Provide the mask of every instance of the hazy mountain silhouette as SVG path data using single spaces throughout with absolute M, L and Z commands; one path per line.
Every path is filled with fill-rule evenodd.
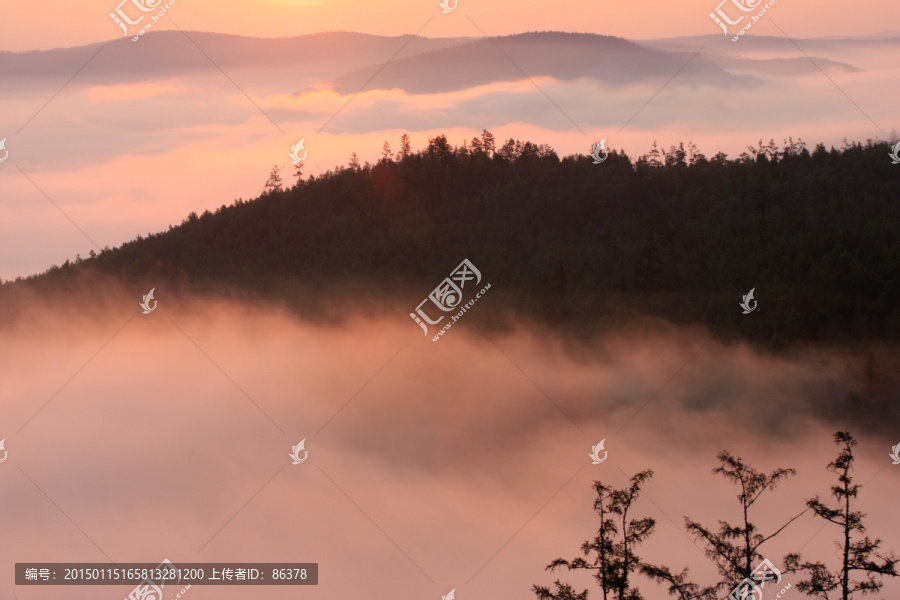
M 730 72 L 750 72 L 761 75 L 792 76 L 799 76 L 812 73 L 819 73 L 818 69 L 851 72 L 862 71 L 850 64 L 821 58 L 817 58 L 814 64 L 806 57 L 794 58 L 754 59 L 742 57 L 735 57 L 720 55 L 709 55 L 707 58 Z
M 712 34 L 696 36 L 686 36 L 658 39 L 634 40 L 637 43 L 671 51 L 678 50 L 687 51 L 701 47 L 706 48 L 714 52 L 719 51 L 733 54 L 765 51 L 769 52 L 778 51 L 794 57 L 798 54 L 797 46 L 801 47 L 806 53 L 823 53 L 838 54 L 843 51 L 859 49 L 888 50 L 900 47 L 900 34 L 889 32 L 881 34 L 876 34 L 854 37 L 828 38 L 797 38 L 792 40 L 782 36 L 748 35 L 742 36 L 738 42 L 731 42 L 733 35 Z
M 337 92 L 354 93 L 377 73 L 367 87 L 371 89 L 401 88 L 411 93 L 434 93 L 532 77 L 552 77 L 563 81 L 589 77 L 613 86 L 664 79 L 679 71 L 677 85 L 728 87 L 753 84 L 755 80 L 747 72 L 793 74 L 817 70 L 805 57 L 796 58 L 796 50 L 787 39 L 758 37 L 741 39 L 741 51 L 783 51 L 791 57 L 776 60 L 734 56 L 734 44 L 714 35 L 633 42 L 621 38 L 592 34 L 534 32 L 489 39 L 457 38 L 391 37 L 345 32 L 324 33 L 285 38 L 264 39 L 204 32 L 150 31 L 137 42 L 124 38 L 78 47 L 17 53 L 0 51 L 0 74 L 20 86 L 45 79 L 66 80 L 78 71 L 74 85 L 109 85 L 222 71 L 240 74 L 241 82 L 285 88 L 285 81 L 297 81 L 287 89 L 300 93 L 307 84 L 332 82 Z M 801 40 L 807 52 L 819 51 L 837 53 L 845 49 L 892 49 L 900 47 L 900 37 Z M 815 57 L 821 67 L 836 65 L 850 70 L 853 66 Z M 701 47 L 705 50 L 684 66 Z
M 682 85 L 709 85 L 727 87 L 737 84 L 741 78 L 730 74 L 700 55 L 684 67 L 691 56 L 645 47 L 621 38 L 592 34 L 549 32 L 537 32 L 475 41 L 394 61 L 387 65 L 370 84 L 370 88 L 383 89 L 400 88 L 411 93 L 435 93 L 459 90 L 500 81 L 514 81 L 529 77 L 550 77 L 566 80 L 588 77 L 613 85 L 625 85 L 644 80 L 667 79 L 680 70 L 678 83 Z M 343 94 L 355 91 L 382 66 L 371 65 L 335 80 L 334 87 Z
M 373 57 L 382 57 L 386 60 L 401 48 L 411 36 L 382 36 L 345 32 L 322 33 L 286 38 L 265 39 L 207 32 L 150 31 L 135 42 L 125 38 L 80 47 L 18 53 L 0 52 L 0 73 L 11 79 L 33 79 L 47 77 L 71 77 L 102 47 L 101 51 L 78 76 L 77 84 L 110 84 L 189 74 L 197 71 L 222 69 L 227 72 L 242 70 L 263 70 L 268 74 L 281 73 L 276 79 L 284 86 L 285 76 L 328 79 L 372 63 Z M 431 39 L 417 36 L 405 48 L 401 56 L 440 49 L 459 44 L 468 40 L 453 38 Z

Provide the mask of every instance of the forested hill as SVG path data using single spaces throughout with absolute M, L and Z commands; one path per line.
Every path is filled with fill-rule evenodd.
M 340 304 L 339 290 L 353 289 L 351 301 L 362 305 L 369 293 L 410 311 L 465 257 L 473 262 L 492 286 L 485 318 L 502 314 L 535 318 L 551 325 L 587 330 L 635 312 L 654 314 L 676 322 L 704 324 L 720 335 L 746 337 L 770 346 L 803 340 L 838 342 L 900 340 L 900 165 L 891 165 L 888 143 L 846 144 L 843 149 L 808 148 L 801 142 L 755 147 L 734 161 L 678 146 L 634 159 L 614 152 L 600 165 L 583 155 L 560 159 L 551 148 L 511 140 L 495 150 L 488 132 L 456 149 L 442 136 L 432 139 L 424 151 L 410 152 L 407 144 L 374 165 L 358 165 L 310 177 L 293 186 L 271 179 L 261 197 L 190 217 L 178 226 L 1 288 L 8 300 L 21 285 L 40 291 L 59 290 L 81 273 L 99 270 L 148 287 L 168 285 L 202 291 L 229 289 L 279 299 L 298 308 L 299 296 Z M 745 316 L 738 304 L 753 287 L 758 309 Z

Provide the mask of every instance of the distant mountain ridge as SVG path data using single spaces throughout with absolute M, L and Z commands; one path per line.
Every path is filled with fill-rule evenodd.
M 9 81 L 25 82 L 33 80 L 68 78 L 85 66 L 72 85 L 109 85 L 172 77 L 206 71 L 240 72 L 246 82 L 288 81 L 330 83 L 341 93 L 355 92 L 368 80 L 370 89 L 402 88 L 410 93 L 437 93 L 503 81 L 545 76 L 565 80 L 589 77 L 616 87 L 644 80 L 666 79 L 678 70 L 678 85 L 729 87 L 753 82 L 746 71 L 766 72 L 773 63 L 744 57 L 736 74 L 728 70 L 737 66 L 731 53 L 726 61 L 715 53 L 736 50 L 716 35 L 656 40 L 630 41 L 616 37 L 594 34 L 555 32 L 532 32 L 494 38 L 433 38 L 406 36 L 389 37 L 347 32 L 319 33 L 286 38 L 265 39 L 203 32 L 151 31 L 135 43 L 129 37 L 78 47 L 18 53 L 0 52 L 0 73 Z M 900 46 L 900 38 L 836 40 L 800 40 L 811 49 L 857 46 Z M 755 36 L 742 40 L 742 49 L 786 48 L 787 40 Z M 816 68 L 791 52 L 792 73 Z M 833 64 L 827 59 L 817 58 L 820 65 Z M 304 86 L 298 84 L 293 92 L 300 93 Z M 689 59 L 702 48 L 701 52 L 685 66 Z
M 702 56 L 685 67 L 686 57 L 679 54 L 645 47 L 621 38 L 591 34 L 551 32 L 535 32 L 458 44 L 452 48 L 429 52 L 393 61 L 386 65 L 369 87 L 380 89 L 400 88 L 410 93 L 438 93 L 485 85 L 498 81 L 514 81 L 529 77 L 549 76 L 561 80 L 589 77 L 613 85 L 624 85 L 643 80 L 667 77 L 680 70 L 679 82 L 683 84 L 704 84 L 728 87 L 738 80 Z M 371 66 L 335 80 L 334 87 L 342 94 L 355 89 L 375 72 L 376 67 Z
M 347 32 L 319 33 L 286 38 L 259 38 L 204 32 L 150 31 L 137 42 L 124 38 L 78 47 L 20 53 L 0 52 L 0 71 L 5 77 L 27 79 L 42 76 L 71 76 L 97 51 L 103 48 L 79 77 L 78 82 L 93 84 L 111 84 L 157 77 L 166 77 L 181 71 L 217 68 L 209 60 L 222 69 L 242 69 L 263 67 L 268 70 L 287 68 L 301 64 L 308 77 L 330 78 L 371 63 L 373 56 L 390 56 L 412 36 L 381 36 Z M 431 39 L 417 36 L 407 47 L 408 52 L 426 52 L 462 43 L 468 39 L 449 38 Z M 203 54 L 191 42 L 202 48 Z

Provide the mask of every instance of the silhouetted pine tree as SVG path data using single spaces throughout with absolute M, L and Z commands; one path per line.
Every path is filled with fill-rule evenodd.
M 489 157 L 494 155 L 495 150 L 495 139 L 492 133 L 485 129 L 484 129 L 482 133 L 482 147 L 484 151 Z
M 741 490 L 737 497 L 741 511 L 741 524 L 735 525 L 720 520 L 718 533 L 685 516 L 686 529 L 705 547 L 703 552 L 715 563 L 722 578 L 715 588 L 729 593 L 735 586 L 749 576 L 763 557 L 759 550 L 764 544 L 779 534 L 805 511 L 793 517 L 769 535 L 763 535 L 756 524 L 751 519 L 751 509 L 766 491 L 772 491 L 781 481 L 796 474 L 796 470 L 779 468 L 767 475 L 758 471 L 724 450 L 717 457 L 721 464 L 713 472 L 738 485 Z
M 640 571 L 645 565 L 635 550 L 652 534 L 655 527 L 655 520 L 651 518 L 629 519 L 629 513 L 645 482 L 653 476 L 652 471 L 646 470 L 632 476 L 629 487 L 617 490 L 598 481 L 593 485 L 597 496 L 594 502 L 594 509 L 600 518 L 600 526 L 594 539 L 585 541 L 582 547 L 583 556 L 572 560 L 556 559 L 546 569 L 551 571 L 564 567 L 570 570 L 592 570 L 605 600 L 642 600 L 641 592 L 631 584 L 631 575 Z M 544 586 L 533 585 L 533 591 L 540 600 L 585 600 L 588 592 L 575 593 L 571 586 L 555 580 L 555 592 Z
M 410 139 L 408 135 L 404 133 L 401 137 L 401 146 L 399 154 L 399 159 L 402 160 L 409 156 L 412 153 L 411 148 Z
M 805 594 L 824 600 L 840 599 L 849 600 L 855 593 L 870 594 L 877 592 L 883 587 L 881 576 L 898 577 L 897 567 L 900 559 L 891 552 L 885 553 L 880 550 L 881 539 L 872 539 L 865 535 L 864 514 L 851 509 L 851 501 L 856 499 L 862 486 L 853 483 L 851 475 L 854 459 L 853 448 L 858 444 L 849 432 L 837 432 L 834 436 L 835 443 L 841 447 L 838 457 L 828 465 L 828 469 L 838 475 L 838 485 L 832 486 L 832 493 L 839 505 L 832 509 L 817 497 L 807 501 L 808 507 L 813 510 L 815 515 L 840 528 L 842 536 L 836 544 L 842 554 L 839 569 L 832 570 L 823 562 L 804 562 L 798 553 L 789 554 L 784 559 L 788 572 L 805 572 L 809 577 L 796 585 L 797 589 Z
M 282 180 L 280 176 L 278 167 L 276 164 L 272 169 L 268 178 L 264 185 L 263 194 L 270 194 L 282 191 Z

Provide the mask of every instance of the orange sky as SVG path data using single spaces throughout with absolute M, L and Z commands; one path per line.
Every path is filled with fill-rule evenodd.
M 414 33 L 434 17 L 421 34 L 430 37 L 481 35 L 476 25 L 492 36 L 535 30 L 568 30 L 621 36 L 631 39 L 717 33 L 708 16 L 718 3 L 714 0 L 599 2 L 592 0 L 569 0 L 552 4 L 537 0 L 459 0 L 458 10 L 442 16 L 436 0 L 258 0 L 254 2 L 229 0 L 179 0 L 170 13 L 172 20 L 184 29 L 266 37 L 290 36 L 325 31 L 354 31 L 385 35 Z M 82 0 L 76 4 L 66 0 L 41 0 L 37 2 L 5 2 L 0 11 L 0 50 L 20 51 L 78 45 L 117 38 L 118 29 L 107 16 L 116 6 L 119 0 Z M 888 30 L 900 30 L 900 4 L 878 0 L 818 0 L 779 0 L 770 15 L 790 37 L 855 36 Z M 155 29 L 174 27 L 166 21 Z

